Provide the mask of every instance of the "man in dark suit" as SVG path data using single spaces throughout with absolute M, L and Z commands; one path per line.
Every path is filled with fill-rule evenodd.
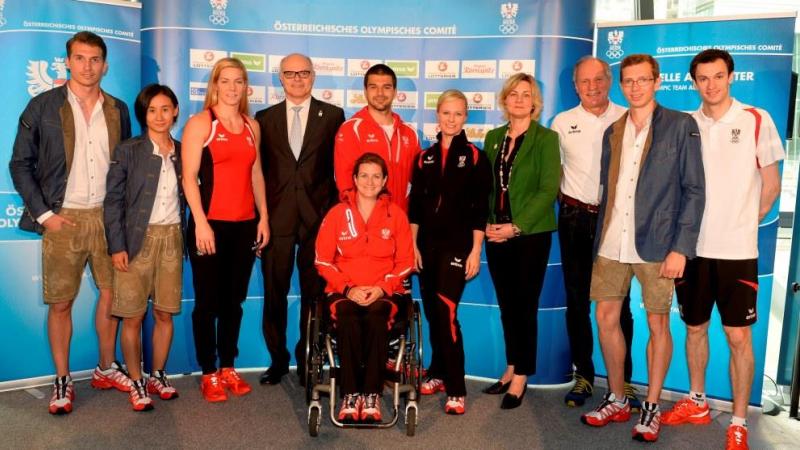
M 263 333 L 271 358 L 271 366 L 260 377 L 261 384 L 278 384 L 288 371 L 290 359 L 286 339 L 288 295 L 296 255 L 301 290 L 300 339 L 295 349 L 299 377 L 304 380 L 305 319 L 309 314 L 311 302 L 323 295 L 324 283 L 314 268 L 315 242 L 319 224 L 326 213 L 339 199 L 334 179 L 333 158 L 334 140 L 339 127 L 344 121 L 344 111 L 340 108 L 317 100 L 311 96 L 315 76 L 312 61 L 303 54 L 292 54 L 282 58 L 279 77 L 285 92 L 285 101 L 257 113 L 255 117 L 262 131 L 260 149 L 266 185 L 271 240 L 262 257 L 262 270 L 264 281 Z

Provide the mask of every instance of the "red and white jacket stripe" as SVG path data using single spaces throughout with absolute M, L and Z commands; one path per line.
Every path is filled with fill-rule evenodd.
M 386 161 L 388 169 L 388 180 L 386 186 L 392 196 L 392 200 L 406 212 L 408 211 L 408 197 L 414 163 L 420 150 L 417 132 L 413 127 L 404 122 L 397 113 L 392 113 L 394 120 L 394 129 L 390 139 L 381 127 L 372 117 L 365 106 L 351 118 L 342 124 L 337 134 L 334 151 L 335 180 L 339 192 L 354 188 L 352 172 L 354 163 L 362 154 L 369 152 L 378 154 Z
M 315 264 L 319 273 L 326 281 L 325 293 L 344 293 L 347 287 L 364 286 L 378 286 L 388 295 L 404 292 L 403 282 L 413 271 L 414 257 L 411 230 L 406 214 L 384 194 L 380 196 L 368 220 L 364 221 L 356 206 L 354 190 L 348 190 L 341 193 L 342 202 L 335 206 L 329 211 L 321 224 L 317 235 Z

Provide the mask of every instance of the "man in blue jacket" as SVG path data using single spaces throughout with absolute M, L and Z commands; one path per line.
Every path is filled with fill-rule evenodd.
M 100 360 L 92 376 L 92 386 L 101 389 L 115 388 L 128 393 L 131 381 L 115 358 L 117 319 L 111 316 L 112 284 L 112 266 L 104 234 L 102 208 L 106 190 L 106 177 L 113 150 L 120 141 L 130 137 L 130 119 L 126 103 L 100 90 L 100 82 L 108 69 L 106 45 L 100 36 L 82 30 L 66 42 L 66 64 L 71 76 L 65 85 L 43 93 L 31 100 L 20 117 L 10 165 L 13 182 L 25 205 L 25 212 L 19 223 L 22 229 L 42 233 L 42 273 L 44 301 L 48 306 L 47 330 L 54 364 L 57 374 L 48 411 L 53 414 L 71 413 L 74 394 L 69 368 L 69 354 L 72 331 L 71 310 L 80 286 L 85 264 L 89 263 L 95 283 L 100 292 L 96 313 Z
M 705 201 L 705 188 L 700 136 L 696 122 L 690 115 L 661 107 L 654 99 L 660 84 L 658 62 L 650 55 L 637 54 L 626 57 L 620 65 L 620 83 L 630 110 L 604 132 L 601 166 L 601 195 L 590 297 L 595 300 L 599 339 L 608 373 L 609 391 L 596 409 L 582 416 L 582 422 L 592 426 L 603 426 L 611 422 L 624 422 L 630 419 L 630 406 L 624 394 L 624 361 L 626 349 L 619 319 L 622 303 L 634 274 L 641 285 L 650 334 L 647 350 L 649 391 L 632 434 L 634 439 L 649 442 L 657 441 L 661 422 L 658 402 L 672 355 L 672 343 L 669 322 L 675 279 L 682 276 L 687 258 L 694 258 Z

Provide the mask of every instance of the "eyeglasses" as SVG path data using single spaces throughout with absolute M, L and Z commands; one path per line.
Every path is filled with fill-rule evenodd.
M 290 71 L 286 70 L 288 71 L 283 71 L 282 74 L 285 79 L 293 79 L 298 76 L 302 79 L 306 79 L 309 78 L 312 72 L 309 70 L 294 71 Z
M 654 81 L 654 78 L 647 78 L 641 77 L 643 78 L 633 79 L 629 78 L 621 80 L 621 84 L 626 88 L 632 88 L 634 84 L 641 87 L 645 86 Z

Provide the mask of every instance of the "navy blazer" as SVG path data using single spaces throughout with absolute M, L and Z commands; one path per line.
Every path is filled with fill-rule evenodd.
M 637 252 L 642 259 L 649 262 L 662 262 L 670 251 L 674 251 L 691 258 L 696 257 L 696 246 L 705 204 L 705 182 L 699 129 L 694 119 L 688 114 L 656 105 L 643 152 L 635 197 L 635 243 Z M 609 127 L 604 133 L 601 163 L 601 200 L 594 249 L 595 257 L 610 217 L 610 211 L 613 207 L 622 149 L 623 136 L 628 115 L 627 111 L 620 119 Z
M 109 255 L 122 251 L 127 251 L 131 262 L 141 249 L 153 208 L 161 169 L 162 156 L 153 154 L 154 146 L 146 133 L 121 143 L 114 152 L 114 158 L 111 162 L 107 178 L 107 190 L 104 202 L 104 223 Z M 171 160 L 174 165 L 177 178 L 181 224 L 181 228 L 185 231 L 186 205 L 182 185 L 181 160 L 181 142 L 175 141 L 175 153 Z
M 73 159 L 75 143 L 75 128 L 73 112 L 68 100 L 67 84 L 45 92 L 32 99 L 20 116 L 12 155 L 9 166 L 13 182 L 25 205 L 25 212 L 18 223 L 21 229 L 41 233 L 45 230 L 35 219 L 49 210 L 57 213 L 63 204 L 67 182 Z M 114 156 L 113 151 L 117 144 L 131 136 L 131 124 L 127 105 L 119 99 L 102 91 L 104 99 L 102 107 L 108 131 L 108 141 L 111 160 Z

